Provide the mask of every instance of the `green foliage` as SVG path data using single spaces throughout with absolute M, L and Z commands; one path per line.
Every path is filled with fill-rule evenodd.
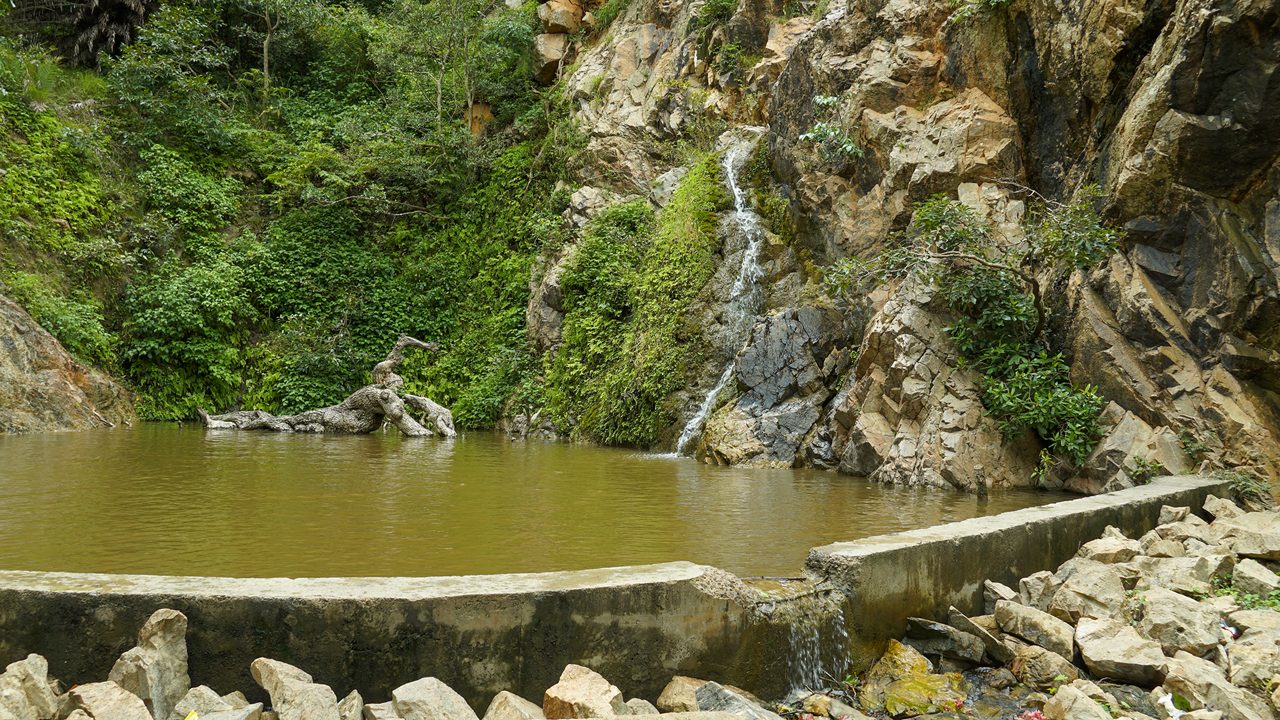
M 1266 609 L 1280 611 L 1280 591 L 1275 591 L 1265 596 L 1245 592 L 1235 586 L 1233 581 L 1228 581 L 1222 578 L 1215 578 L 1213 582 L 1213 589 L 1209 595 L 1219 597 L 1231 597 L 1243 609 L 1249 610 Z
M 1179 442 L 1182 450 L 1187 459 L 1193 463 L 1200 463 L 1210 451 L 1210 446 L 1205 443 L 1195 434 L 1189 430 L 1184 429 L 1179 434 Z
M 983 402 L 1010 438 L 1029 430 L 1035 432 L 1046 446 L 1037 474 L 1043 475 L 1057 459 L 1082 464 L 1102 434 L 1098 419 L 1105 402 L 1094 387 L 1073 388 L 1065 359 L 1044 349 L 1042 334 L 1046 319 L 1035 267 L 1043 263 L 1060 268 L 1086 267 L 1113 250 L 1119 234 L 1103 225 L 1090 208 L 1097 195 L 1089 189 L 1072 205 L 1040 203 L 1026 243 L 1001 242 L 977 213 L 962 203 L 938 195 L 916 206 L 910 227 L 877 257 L 838 262 L 826 275 L 827 288 L 834 294 L 848 295 L 874 284 L 912 277 L 936 287 L 939 298 L 956 317 L 948 329 L 964 361 L 983 373 Z
M 609 444 L 648 446 L 655 442 L 658 432 L 676 419 L 663 404 L 669 395 L 684 384 L 691 358 L 691 340 L 683 330 L 684 313 L 714 271 L 716 213 L 729 203 L 714 156 L 708 156 L 692 168 L 656 220 L 643 201 L 621 204 L 602 213 L 584 232 L 582 243 L 562 279 L 566 312 L 560 349 L 547 360 L 546 397 L 555 423 L 577 436 Z
M 214 233 L 223 228 L 236 214 L 240 185 L 234 178 L 210 176 L 199 171 L 194 164 L 175 152 L 159 145 L 153 145 L 139 153 L 144 168 L 136 175 L 148 208 L 171 224 L 180 232 L 195 235 Z
M 596 25 L 596 32 L 601 33 L 608 29 L 617 17 L 624 13 L 629 5 L 630 0 L 607 0 L 595 11 Z
M 1272 490 L 1268 482 L 1257 474 L 1242 468 L 1218 469 L 1212 473 L 1212 477 L 1219 480 L 1230 484 L 1235 498 L 1243 503 L 1259 507 L 1268 507 L 1275 505 Z
M 1028 230 L 1035 255 L 1033 260 L 1071 268 L 1087 268 L 1095 266 L 1118 249 L 1121 232 L 1100 222 L 1095 206 L 1103 199 L 1102 191 L 1095 184 L 1082 189 L 1070 203 L 1051 207 L 1042 201 L 1033 206 L 1033 217 Z
M 9 289 L 77 354 L 109 366 L 114 351 L 123 376 L 139 392 L 143 416 L 168 419 L 243 405 L 286 413 L 334 403 L 368 380 L 368 373 L 401 332 L 441 342 L 439 354 L 411 353 L 402 371 L 409 388 L 452 406 L 460 427 L 491 427 L 510 398 L 539 403 L 538 364 L 524 348 L 523 320 L 529 268 L 540 249 L 561 242 L 564 197 L 553 190 L 581 140 L 567 120 L 567 101 L 533 82 L 527 49 L 537 28 L 533 2 L 514 9 L 487 0 L 332 3 L 321 0 L 173 0 L 150 14 L 136 41 L 102 63 L 101 73 L 66 71 L 45 54 L 0 41 L 0 193 L 14 201 L 0 204 L 0 271 L 16 287 Z M 483 136 L 474 136 L 464 120 L 468 106 L 486 102 L 495 116 Z
M 61 342 L 64 347 L 76 357 L 89 364 L 110 367 L 115 365 L 115 338 L 105 329 L 100 305 L 93 297 L 83 294 L 73 297 L 66 297 L 49 287 L 39 275 L 23 272 L 14 272 L 4 284 L 5 291 L 12 299 L 22 305 L 32 317 Z
M 1169 472 L 1159 461 L 1143 456 L 1134 456 L 1131 465 L 1124 468 L 1131 480 L 1140 485 L 1148 484 L 1152 478 Z
M 800 135 L 798 139 L 802 142 L 815 146 L 824 162 L 833 165 L 842 165 L 853 159 L 863 156 L 864 152 L 862 148 L 850 134 L 844 122 L 840 121 L 838 117 L 843 100 L 840 96 L 819 95 L 814 98 L 815 114 L 818 119 L 810 130 Z
M 738 0 L 706 0 L 697 17 L 697 24 L 701 27 L 708 27 L 725 23 L 733 17 L 737 10 Z
M 1053 453 L 1077 464 L 1083 463 L 1102 434 L 1098 419 L 1105 402 L 1093 387 L 1073 388 L 1069 380 L 1069 369 L 1061 355 L 1051 355 L 1044 351 L 1034 352 L 1030 349 L 1006 346 L 1006 353 L 994 359 L 995 352 L 990 352 L 983 358 L 990 363 L 980 366 L 984 372 L 983 403 L 1000 422 L 1002 431 L 1012 437 L 1031 429 L 1045 442 Z
M 146 419 L 173 419 L 193 416 L 197 407 L 224 408 L 234 404 L 240 390 L 245 359 L 242 346 L 247 337 L 247 326 L 252 314 L 241 269 L 226 257 L 214 256 L 194 265 L 183 265 L 175 260 L 164 261 L 153 273 L 128 288 L 125 301 L 129 319 L 124 323 L 121 362 L 143 396 L 138 412 Z

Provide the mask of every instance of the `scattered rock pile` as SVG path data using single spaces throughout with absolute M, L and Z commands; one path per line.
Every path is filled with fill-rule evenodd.
M 1022 705 L 1014 715 L 988 715 L 1056 720 L 1106 720 L 1110 718 L 1208 720 L 1217 719 L 1272 720 L 1280 706 L 1280 575 L 1280 512 L 1246 512 L 1230 501 L 1210 496 L 1204 508 L 1215 519 L 1208 523 L 1185 508 L 1163 507 L 1159 527 L 1135 540 L 1110 527 L 1054 572 L 1038 572 L 1019 581 L 1017 590 L 992 581 L 985 582 L 986 614 L 971 618 L 951 607 L 946 623 L 913 617 L 903 642 L 895 642 L 863 678 L 856 692 L 862 710 L 897 717 L 984 716 L 965 705 L 974 697 L 975 674 L 993 669 L 975 669 L 987 662 L 1016 683 L 1010 697 Z

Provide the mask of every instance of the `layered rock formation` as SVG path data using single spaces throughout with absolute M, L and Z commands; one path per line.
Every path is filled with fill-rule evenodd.
M 1280 458 L 1280 127 L 1272 120 L 1280 109 L 1280 6 L 1273 0 L 1227 2 L 1091 0 L 1071 13 L 1045 0 L 954 7 L 924 0 L 850 0 L 820 4 L 826 15 L 784 16 L 782 3 L 742 0 L 730 20 L 710 27 L 698 21 L 703 3 L 635 0 L 598 41 L 585 43 L 564 82 L 589 141 L 574 170 L 592 198 L 639 194 L 662 204 L 662 189 L 680 169 L 668 146 L 712 128 L 767 122 L 773 189 L 788 200 L 796 228 L 792 261 L 764 280 L 768 312 L 738 355 L 750 366 L 763 357 L 773 364 L 763 373 L 736 372 L 734 387 L 708 423 L 698 454 L 709 461 L 836 468 L 888 482 L 969 488 L 1029 483 L 1041 449 L 1036 437 L 1004 438 L 980 402 L 980 377 L 960 367 L 943 330 L 951 321 L 920 288 L 882 288 L 813 335 L 799 317 L 829 312 L 795 288 L 815 285 L 795 251 L 821 264 L 879 252 L 889 234 L 908 223 L 913 204 L 941 192 L 978 209 L 1001 232 L 1016 238 L 1027 212 L 1028 190 L 1066 201 L 1085 184 L 1098 184 L 1107 198 L 1103 216 L 1126 232 L 1122 250 L 1092 272 L 1046 273 L 1040 278 L 1050 300 L 1050 348 L 1067 356 L 1076 385 L 1094 384 L 1110 404 L 1104 415 L 1108 435 L 1083 467 L 1059 467 L 1046 482 L 1095 493 L 1139 482 L 1134 464 L 1155 463 L 1177 473 L 1207 462 L 1275 477 Z M 555 327 L 554 257 L 530 303 L 530 328 Z M 815 127 L 839 136 L 847 152 L 834 154 L 814 139 Z M 708 388 L 725 364 L 711 360 L 689 383 Z M 776 392 L 784 366 L 805 379 Z M 727 48 L 749 60 L 736 65 L 722 61 Z M 688 418 L 698 397 L 676 398 Z M 554 346 L 554 332 L 538 332 L 540 347 Z M 834 348 L 847 349 L 852 360 L 829 357 Z M 725 350 L 709 346 L 707 356 L 718 360 Z
M 105 427 L 131 423 L 135 418 L 129 393 L 104 373 L 84 365 L 73 358 L 54 337 L 41 327 L 19 305 L 0 295 L 0 432 L 27 432 Z

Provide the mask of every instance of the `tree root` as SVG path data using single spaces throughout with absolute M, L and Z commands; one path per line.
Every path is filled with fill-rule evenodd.
M 237 411 L 211 416 L 202 409 L 197 411 L 206 429 L 229 429 L 321 433 L 362 434 L 372 433 L 387 424 L 393 425 L 409 438 L 435 435 L 408 412 L 408 406 L 422 413 L 425 420 L 441 435 L 449 438 L 456 437 L 451 411 L 426 397 L 398 393 L 404 381 L 395 371 L 403 358 L 403 351 L 407 346 L 433 350 L 438 347 L 402 335 L 386 360 L 374 367 L 373 376 L 376 383 L 357 390 L 339 404 L 288 416 L 276 416 L 261 410 Z

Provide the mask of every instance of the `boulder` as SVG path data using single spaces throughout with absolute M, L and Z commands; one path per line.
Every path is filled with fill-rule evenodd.
M 84 365 L 71 356 L 59 342 L 15 302 L 0 294 L 0 358 L 0 433 L 75 430 L 129 424 L 136 418 L 130 393 L 104 373 Z
M 959 660 L 976 664 L 981 662 L 986 648 L 981 638 L 948 625 L 921 618 L 911 617 L 908 621 L 907 637 L 904 642 L 927 656 Z
M 161 719 L 169 718 L 175 706 L 187 693 L 190 688 L 186 640 L 187 618 L 180 612 L 170 609 L 160 609 L 153 613 L 140 629 L 137 646 L 125 652 L 112 667 L 107 678 L 142 699 L 154 717 Z
M 885 652 L 863 677 L 859 690 L 858 700 L 864 711 L 882 708 L 884 704 L 884 691 L 888 685 L 900 678 L 931 673 L 933 669 L 928 659 L 918 651 L 895 640 L 890 640 Z
M 1252 693 L 1231 684 L 1215 664 L 1184 652 L 1180 652 L 1165 664 L 1167 673 L 1162 689 L 1187 699 L 1194 711 L 1207 707 L 1223 711 L 1234 720 L 1274 720 L 1273 714 L 1265 701 Z
M 1231 684 L 1265 694 L 1270 688 L 1272 678 L 1280 673 L 1280 631 L 1260 629 L 1253 629 L 1243 633 L 1239 639 L 1229 645 L 1227 655 L 1230 665 L 1229 677 Z
M 1111 720 L 1111 715 L 1106 711 L 1092 698 L 1080 689 L 1068 685 L 1060 687 L 1045 706 L 1043 711 L 1044 717 L 1050 720 Z
M 1268 609 L 1258 609 L 1254 610 L 1236 610 L 1227 614 L 1227 622 L 1243 633 L 1253 629 L 1266 630 L 1280 630 L 1280 612 Z
M 338 709 L 340 720 L 363 720 L 363 715 L 364 703 L 361 695 L 357 690 L 353 690 L 348 695 L 339 702 Z
M 537 13 L 545 33 L 563 33 L 572 34 L 578 31 L 583 19 L 583 8 L 570 0 L 550 0 L 538 6 Z
M 394 708 L 394 703 L 389 701 L 383 703 L 367 704 L 364 706 L 363 713 L 364 720 L 402 720 Z
M 69 696 L 71 710 L 80 710 L 95 720 L 154 720 L 143 701 L 135 694 L 126 690 L 114 682 L 108 681 L 77 686 L 70 691 Z
M 535 66 L 535 77 L 537 81 L 545 85 L 553 83 L 559 74 L 562 65 L 566 60 L 569 50 L 569 44 L 568 35 L 561 33 L 546 33 L 535 36 L 533 54 Z
M 446 684 L 434 677 L 427 677 L 400 686 L 392 692 L 392 704 L 399 716 L 405 720 L 478 720 L 476 714 L 461 696 Z M 586 717 L 584 716 L 562 716 L 551 717 Z
M 816 716 L 833 718 L 835 720 L 869 720 L 864 714 L 838 699 L 822 693 L 807 693 L 800 701 L 800 707 L 806 713 Z
M 1042 690 L 1048 690 L 1064 682 L 1069 682 L 1079 677 L 1079 672 L 1070 661 L 1055 653 L 1036 645 L 1026 645 L 1017 649 L 1015 656 L 1010 665 L 1011 670 L 1019 681 L 1029 686 Z
M 1089 542 L 1083 545 L 1078 553 L 1078 557 L 1096 561 L 1102 563 L 1118 563 L 1127 562 L 1142 553 L 1142 544 L 1138 541 L 1126 538 L 1104 537 Z
M 1041 571 L 1019 580 L 1019 603 L 1026 605 L 1042 611 L 1046 610 L 1060 582 L 1053 573 L 1046 571 Z
M 884 710 L 890 717 L 901 718 L 931 715 L 950 710 L 954 711 L 963 705 L 967 695 L 965 689 L 966 684 L 958 672 L 943 675 L 933 674 L 918 674 L 895 680 L 886 687 L 884 693 Z
M 1232 578 L 1232 584 L 1238 589 L 1243 592 L 1265 598 L 1280 588 L 1280 576 L 1255 560 L 1247 558 L 1236 564 Z
M 634 698 L 627 701 L 626 703 L 631 715 L 659 715 L 660 711 L 651 703 L 640 698 Z
M 545 717 L 553 720 L 573 718 L 606 718 L 630 713 L 621 691 L 596 672 L 584 667 L 570 664 L 563 670 L 558 683 L 545 691 L 543 707 Z
M 699 710 L 697 701 L 696 692 L 706 681 L 684 676 L 674 676 L 661 693 L 655 705 L 664 713 L 675 713 L 694 712 Z
M 1221 636 L 1219 624 L 1221 619 L 1217 613 L 1186 596 L 1161 587 L 1155 587 L 1139 594 L 1138 600 L 1141 604 L 1141 616 L 1137 625 L 1138 631 L 1144 636 L 1159 643 L 1164 653 L 1171 656 L 1181 650 L 1202 657 L 1217 646 Z
M 980 624 L 966 616 L 954 607 L 949 607 L 949 618 L 953 626 L 957 629 L 975 636 L 982 642 L 985 651 L 996 663 L 1003 665 L 1012 661 L 1015 653 L 1005 642 Z
M 703 711 L 719 713 L 729 713 L 741 720 L 781 720 L 778 715 L 764 708 L 741 692 L 714 682 L 707 682 L 697 689 L 696 695 L 699 708 Z
M 1157 525 L 1164 525 L 1184 521 L 1190 514 L 1190 508 L 1186 506 L 1182 506 L 1174 507 L 1165 505 L 1161 507 Z
M 311 675 L 289 664 L 265 658 L 257 658 L 250 664 L 251 677 L 270 695 L 271 705 L 279 720 L 340 720 L 335 692 L 327 686 L 313 682 Z
M 819 419 L 841 371 L 846 367 L 848 335 L 843 314 L 829 307 L 788 307 L 771 311 L 749 328 L 749 340 L 739 353 L 733 370 L 735 385 L 741 392 L 737 399 L 714 412 L 706 423 L 702 439 L 702 453 L 718 464 L 789 468 L 795 466 L 803 442 Z
M 166 720 L 184 720 L 191 712 L 195 712 L 201 717 L 224 710 L 232 710 L 238 708 L 225 700 L 213 690 L 207 686 L 201 685 L 190 689 L 181 699 L 177 701 Z
M 32 654 L 21 660 L 9 664 L 0 678 L 0 691 L 6 700 L 12 698 L 12 702 L 0 702 L 0 708 L 8 704 L 17 705 L 11 709 L 21 716 L 33 717 L 39 720 L 48 720 L 54 717 L 58 708 L 58 699 L 47 674 L 47 661 L 40 655 Z
M 996 602 L 1000 600 L 1004 600 L 1017 601 L 1019 597 L 1018 593 L 1006 585 L 989 580 L 985 580 L 983 585 L 984 603 L 984 614 L 993 614 Z
M 262 704 L 256 703 L 241 708 L 222 710 L 206 714 L 199 714 L 199 720 L 261 720 L 266 716 L 270 715 L 274 718 L 274 715 L 264 712 Z
M 1214 522 L 1214 529 L 1222 540 L 1226 543 L 1239 555 L 1251 558 L 1269 560 L 1280 560 L 1280 513 L 1266 512 L 1250 512 L 1234 517 L 1219 519 Z
M 1062 620 L 1074 624 L 1084 617 L 1113 617 L 1119 613 L 1125 597 L 1125 588 L 1120 572 L 1112 566 L 1092 561 L 1083 561 L 1062 583 L 1055 592 L 1047 608 L 1048 613 Z
M 500 691 L 491 701 L 484 715 L 483 720 L 542 720 L 545 716 L 541 707 L 536 704 L 508 691 Z
M 1214 555 L 1168 558 L 1139 557 L 1127 564 L 1137 571 L 1140 577 L 1137 588 L 1139 590 L 1158 585 L 1174 591 L 1190 595 L 1206 595 L 1211 593 L 1214 580 L 1225 580 L 1229 578 L 1235 565 L 1235 558 L 1229 555 Z
M 1064 621 L 1032 607 L 1008 601 L 999 601 L 996 606 L 995 618 L 1001 631 L 1014 635 L 1066 658 L 1072 658 L 1074 653 L 1073 628 Z
M 1219 520 L 1235 518 L 1245 514 L 1245 511 L 1240 508 L 1235 503 L 1228 499 L 1219 498 L 1212 494 L 1206 497 L 1204 504 L 1204 511 Z
M 1110 678 L 1149 687 L 1159 684 L 1163 677 L 1163 665 L 1165 660 L 1160 644 L 1143 637 L 1132 627 L 1124 623 L 1110 619 L 1083 618 L 1077 625 L 1075 639 L 1087 669 L 1095 676 Z

